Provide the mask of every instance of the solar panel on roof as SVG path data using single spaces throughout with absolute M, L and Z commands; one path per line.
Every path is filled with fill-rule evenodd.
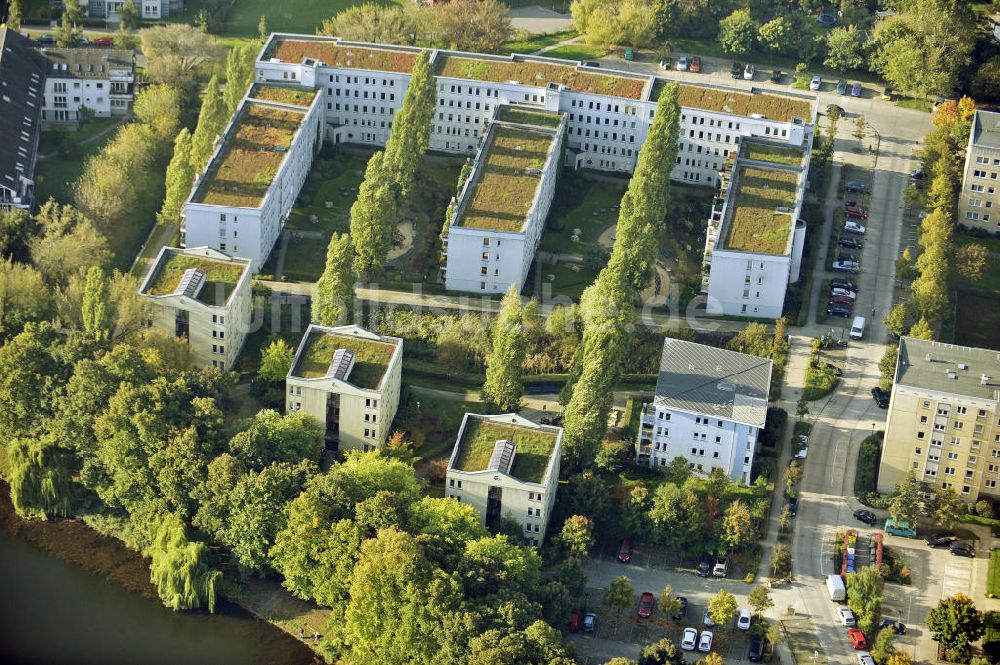
M 326 374 L 326 378 L 335 378 L 339 380 L 346 381 L 355 363 L 355 354 L 350 350 L 339 348 L 334 353 L 331 362 Z
M 197 297 L 205 282 L 206 275 L 202 270 L 195 268 L 188 268 L 183 274 L 174 292 L 174 295 L 183 295 L 193 298 Z
M 495 444 L 487 469 L 490 471 L 496 471 L 504 473 L 509 473 L 516 453 L 516 446 L 512 440 L 498 440 Z

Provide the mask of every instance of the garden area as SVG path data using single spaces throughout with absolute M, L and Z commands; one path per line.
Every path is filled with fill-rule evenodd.
M 1000 350 L 1000 339 L 996 334 L 996 330 L 1000 329 L 1000 309 L 994 306 L 1000 296 L 1000 238 L 990 237 L 979 237 L 963 234 L 956 234 L 954 238 L 956 250 L 973 244 L 985 246 L 990 254 L 980 279 L 973 280 L 956 270 L 954 280 L 957 296 L 955 331 L 955 342 L 959 344 Z
M 830 360 L 844 362 L 846 358 L 846 353 L 843 347 L 834 346 L 824 348 L 822 339 L 816 338 L 811 341 L 811 354 L 805 377 L 805 385 L 802 396 L 804 401 L 813 401 L 821 399 L 832 393 L 838 384 L 843 371 Z
M 881 451 L 881 444 L 884 434 L 883 432 L 878 432 L 865 438 L 861 443 L 856 467 L 854 493 L 857 498 L 864 504 L 870 506 L 878 506 L 882 504 L 881 497 L 877 491 L 877 482 Z

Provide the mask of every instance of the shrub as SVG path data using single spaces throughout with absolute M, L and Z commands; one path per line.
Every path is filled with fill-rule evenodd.
M 874 435 L 868 436 L 862 441 L 859 451 L 855 479 L 855 495 L 864 502 L 863 495 L 877 494 L 877 488 L 878 468 L 880 460 L 881 444 L 883 434 L 879 432 Z
M 448 464 L 448 460 L 444 459 L 438 459 L 430 462 L 428 466 L 428 478 L 434 482 L 443 482 L 446 478 Z

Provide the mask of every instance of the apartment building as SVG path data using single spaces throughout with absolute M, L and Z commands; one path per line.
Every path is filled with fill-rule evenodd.
M 108 117 L 128 114 L 134 99 L 134 53 L 130 50 L 95 48 L 67 48 L 46 47 L 38 49 L 47 62 L 42 119 L 47 122 L 78 122 L 81 118 L 81 109 L 86 108 L 96 117 Z
M 308 175 L 314 155 L 321 143 L 321 98 L 313 88 L 256 84 L 252 86 L 217 143 L 216 149 L 204 172 L 198 176 L 189 198 L 183 207 L 181 224 L 182 242 L 185 246 L 205 246 L 250 260 L 252 272 L 257 272 L 267 258 Z
M 537 548 L 544 541 L 558 485 L 563 430 L 559 427 L 537 424 L 516 414 L 482 415 L 467 413 L 463 419 L 446 473 L 446 492 L 449 497 L 474 507 L 487 527 L 495 527 L 501 519 L 506 517 L 524 524 L 524 537 Z
M 781 317 L 787 285 L 798 281 L 807 225 L 800 217 L 805 195 L 810 157 L 811 131 L 810 127 L 801 145 L 793 145 L 755 137 L 742 139 L 738 150 L 730 155 L 719 174 L 720 196 L 716 199 L 707 227 L 701 291 L 707 294 L 706 313 L 774 319 Z
M 446 221 L 446 238 L 443 244 L 444 263 L 441 274 L 448 290 L 503 293 L 513 284 L 522 289 L 536 251 L 554 194 L 564 135 L 565 117 L 558 113 L 499 105 L 483 139 L 470 174 L 459 195 L 451 218 Z
M 30 210 L 34 202 L 34 171 L 39 139 L 45 75 L 45 62 L 33 47 L 33 42 L 17 32 L 0 25 L 0 147 L 0 211 L 18 208 Z
M 878 491 L 888 493 L 911 471 L 927 485 L 953 490 L 964 500 L 973 502 L 982 497 L 1000 498 L 1000 352 L 904 337 L 900 340 L 894 384 L 889 404 L 878 479 Z
M 122 19 L 121 9 L 126 0 L 78 0 L 86 16 L 96 18 L 105 18 L 108 25 L 117 25 Z M 144 20 L 155 20 L 163 18 L 167 18 L 184 10 L 184 0 L 135 0 L 136 4 L 140 11 L 140 17 Z
M 226 371 L 233 369 L 251 324 L 252 312 L 252 280 L 249 260 L 233 257 L 208 247 L 182 249 L 166 247 L 160 251 L 154 264 L 142 281 L 139 292 L 151 306 L 151 315 L 146 325 L 188 341 L 194 358 L 199 363 Z
M 381 336 L 354 325 L 326 327 L 313 324 L 309 326 L 298 348 L 286 379 L 286 412 L 305 412 L 324 424 L 327 448 L 333 450 L 376 450 L 385 444 L 399 403 L 403 340 L 397 337 Z
M 720 467 L 732 481 L 748 485 L 759 433 L 765 424 L 770 383 L 773 362 L 769 359 L 667 337 L 664 342 L 654 400 L 642 406 L 636 452 L 636 461 L 655 468 L 666 466 L 676 457 L 684 457 L 696 473 L 705 475 Z
M 998 174 L 1000 170 L 1000 113 L 990 111 L 976 110 L 974 116 L 965 158 L 963 181 L 958 203 L 958 223 L 968 227 L 980 229 L 996 234 L 1000 229 L 1000 210 L 993 209 L 1000 204 Z

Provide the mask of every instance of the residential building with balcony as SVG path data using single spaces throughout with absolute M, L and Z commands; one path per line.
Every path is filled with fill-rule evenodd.
M 976 110 L 974 116 L 965 158 L 962 187 L 958 200 L 958 223 L 970 228 L 980 229 L 995 234 L 1000 232 L 1000 208 L 1000 182 L 997 177 L 1000 172 L 1000 113 L 991 111 Z
M 134 99 L 134 54 L 131 50 L 94 48 L 67 48 L 43 47 L 38 49 L 47 61 L 47 68 L 42 119 L 47 122 L 78 122 L 82 119 L 81 110 L 86 108 L 96 117 L 105 118 L 129 113 Z
M 810 128 L 803 137 L 803 143 L 796 145 L 754 137 L 742 139 L 738 151 L 732 153 L 719 175 L 720 194 L 715 203 L 707 227 L 701 291 L 707 294 L 706 311 L 710 314 L 776 319 L 782 315 L 787 286 L 798 281 L 807 225 L 800 217 L 805 195 L 812 137 Z
M 45 61 L 36 51 L 31 40 L 8 28 L 0 25 L 0 147 L 0 210 L 21 209 L 30 210 L 34 202 L 34 172 L 40 133 L 45 77 Z
M 878 478 L 878 491 L 888 493 L 911 471 L 928 486 L 954 490 L 959 497 L 970 502 L 986 497 L 997 499 L 1000 494 L 1000 351 L 975 348 L 905 337 L 900 340 L 894 383 L 889 403 Z
M 443 245 L 445 264 L 442 269 L 447 290 L 505 293 L 513 283 L 522 289 L 537 248 L 554 193 L 562 148 L 565 124 L 563 116 L 558 113 L 499 105 L 494 119 L 487 130 L 469 176 L 452 206 L 453 213 L 446 223 Z
M 183 249 L 164 247 L 141 283 L 139 292 L 149 303 L 152 312 L 146 325 L 188 341 L 193 357 L 201 364 L 227 371 L 234 367 L 250 327 L 252 315 L 252 276 L 248 260 L 229 256 L 212 248 L 202 247 Z
M 683 457 L 698 475 L 707 475 L 718 467 L 733 481 L 748 485 L 759 433 L 764 428 L 773 360 L 681 340 L 666 338 L 664 343 L 654 400 L 642 406 L 636 452 L 636 461 L 654 468 L 667 466 L 675 457 Z
M 126 0 L 78 0 L 86 16 L 94 18 L 105 18 L 108 25 L 117 25 L 122 19 L 121 9 Z M 140 18 L 144 20 L 156 20 L 169 17 L 183 11 L 185 5 L 184 0 L 136 0 L 136 4 L 140 11 Z
M 558 485 L 563 429 L 559 427 L 537 424 L 517 414 L 483 415 L 467 413 L 463 419 L 446 473 L 446 492 L 448 497 L 473 506 L 480 515 L 484 526 L 495 527 L 505 517 L 524 525 L 524 537 L 536 547 L 544 543 Z
M 298 348 L 286 379 L 286 413 L 305 412 L 325 425 L 326 448 L 336 451 L 357 450 L 369 451 L 380 448 L 385 444 L 399 403 L 402 362 L 402 339 L 373 333 L 355 325 L 328 327 L 312 324 L 306 331 Z

